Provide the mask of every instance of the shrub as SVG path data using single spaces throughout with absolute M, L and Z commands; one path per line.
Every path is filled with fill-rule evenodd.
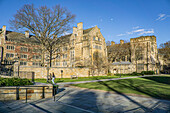
M 107 76 L 111 76 L 112 74 L 113 73 L 108 73 Z
M 153 71 L 142 71 L 141 74 L 144 75 L 152 75 L 156 73 Z
M 26 79 L 14 78 L 0 78 L 0 87 L 5 86 L 20 86 L 29 85 L 33 85 L 33 83 L 29 80 L 25 78 Z

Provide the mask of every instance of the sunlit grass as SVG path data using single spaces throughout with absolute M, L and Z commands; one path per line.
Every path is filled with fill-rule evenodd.
M 81 88 L 97 89 L 101 90 L 110 91 L 120 94 L 133 94 L 149 96 L 151 97 L 165 99 L 170 99 L 170 76 L 152 76 L 154 77 L 137 78 L 129 79 L 119 80 L 109 81 L 90 83 L 79 84 L 75 84 L 72 86 L 83 87 Z

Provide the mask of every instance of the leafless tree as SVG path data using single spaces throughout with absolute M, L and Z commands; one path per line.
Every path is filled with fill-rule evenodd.
M 57 47 L 63 43 L 60 37 L 63 33 L 67 31 L 71 28 L 70 25 L 73 21 L 75 17 L 76 16 L 72 14 L 65 8 L 60 7 L 60 5 L 57 5 L 52 8 L 48 8 L 47 6 L 42 6 L 38 8 L 35 8 L 34 5 L 27 4 L 17 11 L 17 12 L 14 16 L 10 21 L 10 23 L 13 29 L 20 30 L 29 30 L 40 42 L 43 46 L 43 50 L 44 48 L 47 54 L 48 54 L 50 67 L 51 67 L 52 61 L 52 59 L 56 57 L 56 50 L 59 48 Z
M 162 54 L 164 58 L 170 60 L 170 41 L 160 44 L 160 47 L 158 48 L 158 52 L 161 56 Z
M 138 44 L 134 45 L 134 50 L 135 54 L 134 52 L 135 55 L 134 59 L 135 57 L 136 67 L 136 73 L 138 70 L 138 60 L 142 60 L 143 58 L 143 49 L 141 44 Z
M 116 61 L 120 61 L 123 60 L 124 61 L 125 60 L 125 56 L 126 56 L 129 58 L 126 60 L 131 61 L 130 56 L 131 58 L 131 52 L 130 43 L 129 42 L 127 43 L 121 44 L 117 44 L 109 46 L 107 46 L 108 54 L 108 61 L 111 63 Z
M 102 70 L 105 66 L 105 63 L 103 58 L 102 57 L 101 53 L 100 53 L 97 51 L 93 53 L 93 62 L 92 60 L 93 63 L 91 67 L 91 68 L 93 71 L 94 73 L 95 71 L 96 69 L 98 74 L 99 75 Z

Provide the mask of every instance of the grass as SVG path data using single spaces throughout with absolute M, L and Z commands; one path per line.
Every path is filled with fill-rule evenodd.
M 95 80 L 102 79 L 108 79 L 115 78 L 119 78 L 120 76 L 92 76 L 90 77 L 78 77 L 77 79 L 65 78 L 55 78 L 55 83 L 66 82 L 70 82 L 85 81 Z M 35 79 L 35 82 L 47 83 L 47 80 L 45 79 Z M 122 77 L 121 75 L 121 78 L 125 77 L 129 77 L 134 76 L 136 75 L 130 75 L 132 76 L 127 75 L 123 75 Z
M 135 78 L 131 79 L 117 80 L 112 81 L 96 82 L 90 83 L 76 84 L 72 85 L 75 86 L 83 88 L 96 89 L 108 91 L 111 91 L 115 93 L 120 94 L 124 96 L 125 96 L 125 94 L 145 95 L 146 96 L 162 99 L 166 99 L 170 100 L 170 76 L 153 76 L 153 77 Z

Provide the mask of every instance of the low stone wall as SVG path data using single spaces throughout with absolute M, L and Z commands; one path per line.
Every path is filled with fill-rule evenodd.
M 69 68 L 51 67 L 50 69 L 49 67 L 49 74 L 52 73 L 50 74 L 54 73 L 56 78 L 71 78 L 71 75 L 76 75 L 78 77 L 88 77 L 89 75 L 89 70 L 90 72 L 89 68 Z M 46 80 L 47 76 L 47 71 L 48 69 L 45 67 L 33 67 L 21 66 L 19 71 L 20 71 L 19 75 L 22 75 L 19 77 L 23 78 L 27 78 L 31 79 L 32 77 L 33 74 L 34 76 L 34 78 L 45 78 Z M 13 76 L 18 76 L 18 75 L 15 71 L 15 75 Z
M 42 99 L 43 97 L 45 98 L 49 98 L 53 96 L 53 86 L 44 86 L 44 90 L 43 87 L 39 86 L 35 87 L 31 86 L 24 87 L 24 86 L 21 87 L 17 86 L 13 86 L 11 87 L 0 87 L 0 100 L 25 100 L 26 98 L 26 87 L 27 89 L 27 100 L 33 100 Z M 44 95 L 43 93 L 44 91 Z

